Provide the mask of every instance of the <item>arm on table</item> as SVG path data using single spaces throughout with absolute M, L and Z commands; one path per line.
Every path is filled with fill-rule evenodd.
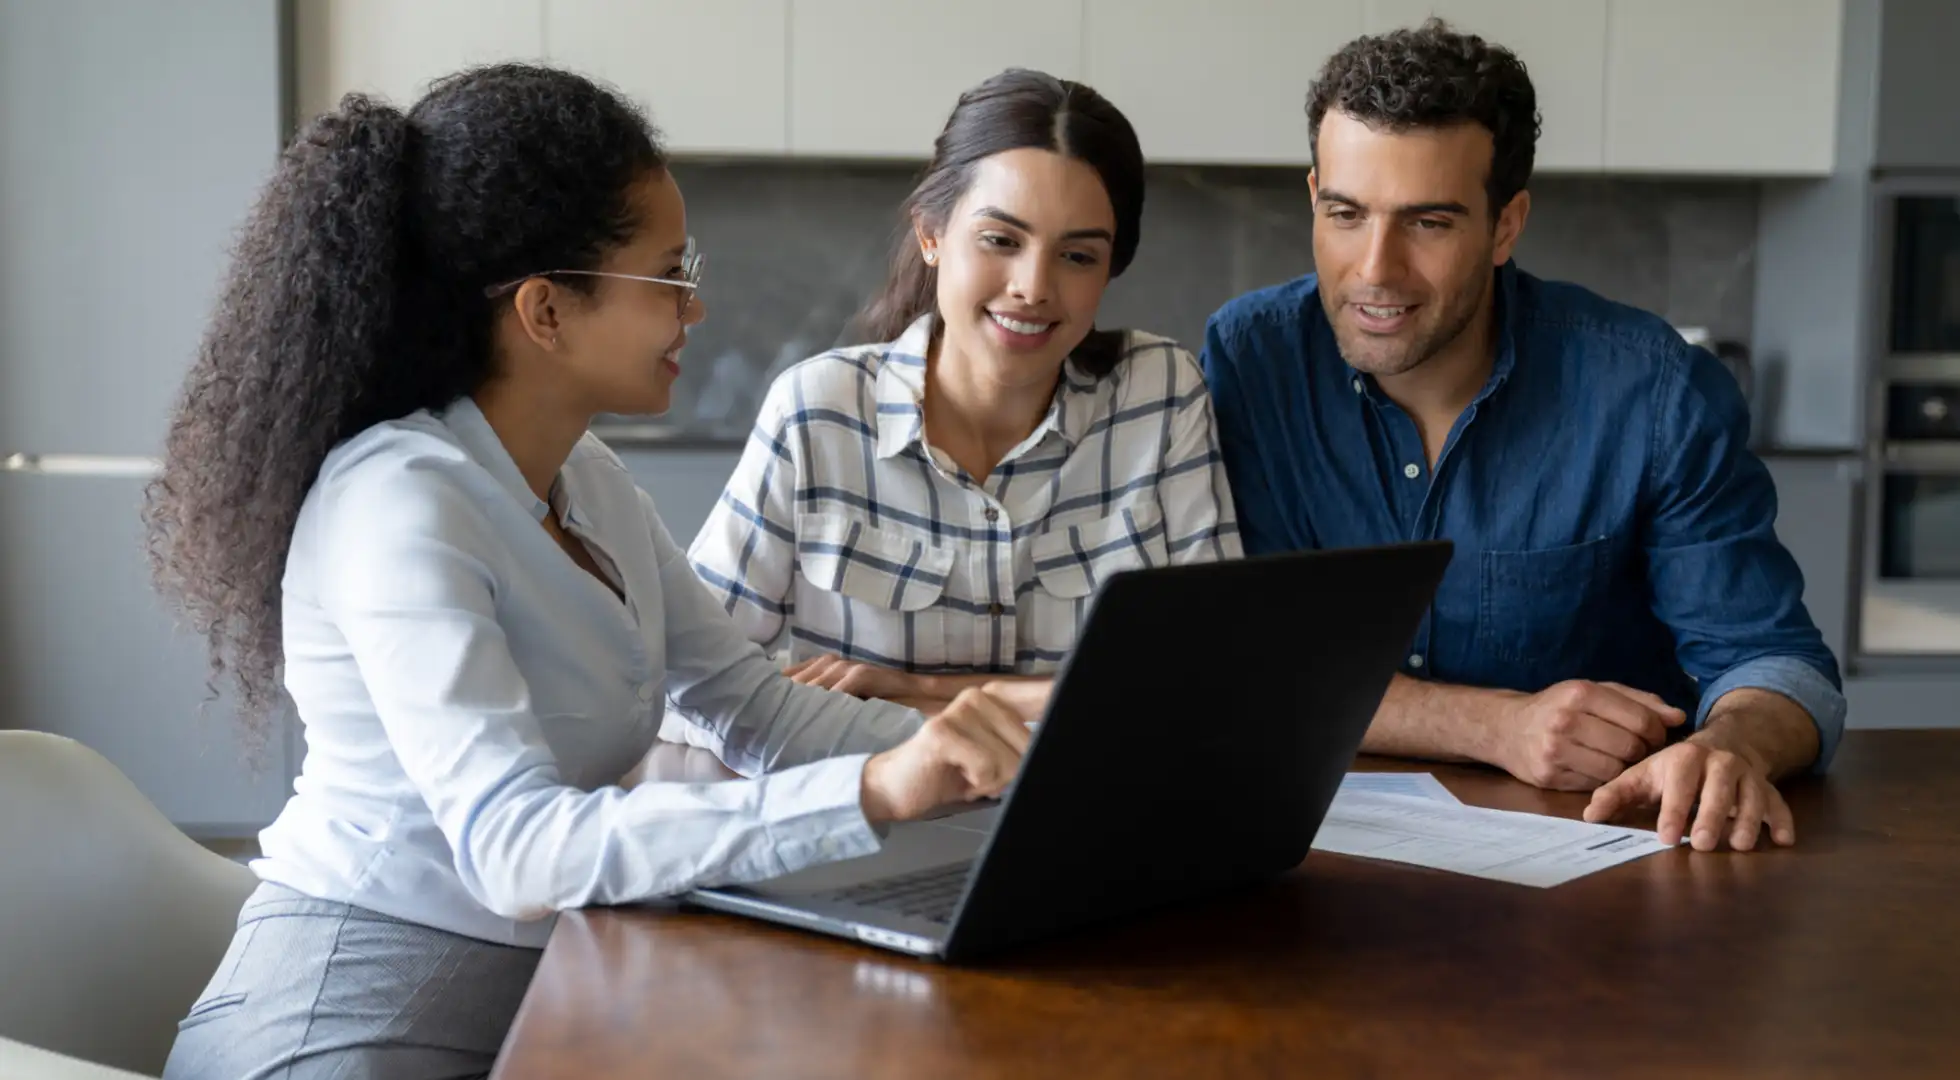
M 1425 681 L 1396 674 L 1361 745 L 1364 752 L 1445 761 L 1474 761 L 1494 765 L 1535 786 L 1564 790 L 1590 790 L 1608 782 L 1664 744 L 1667 729 L 1682 723 L 1686 716 L 1651 693 L 1613 683 L 1569 681 L 1534 694 Z
M 1726 838 L 1733 848 L 1749 850 L 1766 823 L 1777 845 L 1794 843 L 1794 822 L 1773 782 L 1802 769 L 1825 771 L 1843 731 L 1845 704 L 1837 665 L 1802 603 L 1802 573 L 1774 533 L 1776 494 L 1766 467 L 1747 449 L 1748 415 L 1738 389 L 1710 356 L 1684 345 L 1678 362 L 1663 369 L 1651 447 L 1644 543 L 1654 612 L 1673 632 L 1681 665 L 1703 688 L 1694 735 L 1640 765 L 1596 794 L 1587 816 L 1602 819 L 1629 807 L 1660 804 L 1658 831 L 1665 842 L 1677 842 L 1695 805 L 1692 839 L 1697 850 L 1711 850 Z

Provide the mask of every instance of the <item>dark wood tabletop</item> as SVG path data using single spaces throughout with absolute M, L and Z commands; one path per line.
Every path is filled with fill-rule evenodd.
M 1850 732 L 1828 779 L 1800 778 L 1784 786 L 1799 828 L 1796 848 L 1742 854 L 1669 851 L 1546 890 L 1318 853 L 1282 881 L 1255 890 L 1005 953 L 979 967 L 950 967 L 729 916 L 641 909 L 594 910 L 562 916 L 493 1077 L 499 1080 L 635 1077 L 1385 1077 L 1960 1077 L 1960 732 Z M 1577 817 L 1585 798 L 1536 791 L 1488 770 L 1445 766 L 1426 767 L 1469 804 Z M 1365 757 L 1356 768 L 1409 768 Z

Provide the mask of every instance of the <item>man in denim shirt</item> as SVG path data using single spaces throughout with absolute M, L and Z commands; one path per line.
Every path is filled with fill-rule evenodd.
M 1517 270 L 1510 255 L 1526 221 L 1537 120 L 1533 88 L 1510 52 L 1434 23 L 1354 42 L 1330 59 L 1309 93 L 1316 274 L 1232 300 L 1210 320 L 1203 357 L 1247 553 L 1449 538 L 1456 556 L 1363 745 L 1368 752 L 1490 763 L 1541 787 L 1593 791 L 1589 821 L 1657 803 L 1662 840 L 1749 850 L 1766 824 L 1776 844 L 1794 843 L 1794 826 L 1774 780 L 1829 763 L 1846 710 L 1836 664 L 1802 605 L 1800 571 L 1774 535 L 1775 495 L 1767 470 L 1746 448 L 1748 417 L 1738 388 L 1712 355 L 1683 341 L 1662 319 Z

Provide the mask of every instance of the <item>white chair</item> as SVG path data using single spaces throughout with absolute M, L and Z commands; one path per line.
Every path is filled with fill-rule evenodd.
M 112 763 L 74 740 L 40 732 L 0 730 L 0 1037 L 42 1049 L 44 1071 L 0 1074 L 57 1078 L 117 1075 L 50 1070 L 93 1063 L 152 1076 L 161 1072 L 180 1021 L 223 958 L 243 902 L 258 882 L 249 870 L 198 845 L 174 827 Z M 63 1066 L 61 1055 L 82 1060 Z
M 149 1080 L 140 1074 L 84 1061 L 0 1037 L 0 1080 Z

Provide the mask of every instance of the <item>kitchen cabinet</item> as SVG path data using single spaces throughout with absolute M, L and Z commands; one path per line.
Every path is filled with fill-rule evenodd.
M 1418 24 L 1432 13 L 1517 51 L 1534 77 L 1543 124 L 1537 164 L 1546 173 L 1802 176 L 1828 174 L 1835 155 L 1844 0 L 1111 0 L 728 0 L 713 4 L 672 0 L 296 0 L 297 98 L 302 116 L 329 106 L 347 89 L 371 89 L 410 102 L 429 79 L 472 62 L 540 56 L 612 82 L 648 107 L 678 153 L 923 160 L 961 92 L 1010 65 L 1031 67 L 1091 84 L 1125 110 L 1153 163 L 1307 165 L 1310 159 L 1304 108 L 1308 86 L 1327 56 L 1358 35 Z M 1888 107 L 1879 153 L 1946 144 L 1923 136 L 1944 121 L 1938 110 Z M 1887 101 L 1912 100 L 1912 87 L 1903 82 Z M 1928 8 L 1928 25 L 1953 16 Z
M 544 0 L 544 51 L 549 61 L 612 83 L 646 109 L 664 134 L 669 150 L 679 154 L 782 154 L 788 150 L 789 1 L 780 0 Z
M 1882 13 L 1876 134 L 1873 165 L 1881 169 L 1960 170 L 1960 124 L 1955 121 L 1955 102 L 1960 99 L 1960 71 L 1953 62 L 1960 42 L 1960 4 L 1952 0 L 1886 0 Z
M 429 81 L 472 64 L 518 59 L 535 61 L 544 55 L 542 0 L 323 0 L 294 0 L 294 93 L 300 122 L 331 109 L 350 90 L 377 93 L 405 109 L 421 95 Z M 669 58 L 649 49 L 648 63 L 667 63 Z
M 1758 175 L 1826 175 L 1834 162 L 1843 0 L 1612 0 L 1608 7 L 1604 136 L 1605 166 L 1608 172 Z
M 1804 578 L 1804 603 L 1841 668 L 1845 668 L 1852 613 L 1851 595 L 1858 568 L 1854 560 L 1854 538 L 1858 530 L 1858 502 L 1861 462 L 1853 455 L 1768 455 L 1763 459 L 1775 483 L 1778 503 L 1776 536 L 1794 557 Z
M 963 91 L 1010 66 L 1030 67 L 1063 78 L 1078 78 L 1081 72 L 1083 12 L 1079 3 L 1031 0 L 790 0 L 790 149 L 795 154 L 828 157 L 925 159 Z
M 228 701 L 207 702 L 203 640 L 182 632 L 151 586 L 139 516 L 147 462 L 160 448 L 170 413 L 225 272 L 227 250 L 278 155 L 281 125 L 278 9 L 262 0 L 209 0 L 174 6 L 143 0 L 93 0 L 86 4 L 0 4 L 0 259 L 0 455 L 65 455 L 80 471 L 0 469 L 0 727 L 48 731 L 78 740 L 108 758 L 172 822 L 194 834 L 243 837 L 268 824 L 291 792 L 296 725 L 274 723 L 256 764 Z
M 1177 0 L 1084 0 L 1084 78 L 1124 111 L 1137 130 L 1146 158 L 1156 163 L 1310 164 L 1305 104 L 1308 87 L 1325 58 L 1363 31 L 1365 0 L 1212 0 L 1208 4 Z
M 1418 25 L 1432 15 L 1448 20 L 1459 31 L 1473 33 L 1512 50 L 1525 65 L 1533 84 L 1542 122 L 1535 163 L 1537 172 L 1597 172 L 1604 163 L 1604 119 L 1607 0 L 1368 0 L 1366 33 L 1379 33 Z

